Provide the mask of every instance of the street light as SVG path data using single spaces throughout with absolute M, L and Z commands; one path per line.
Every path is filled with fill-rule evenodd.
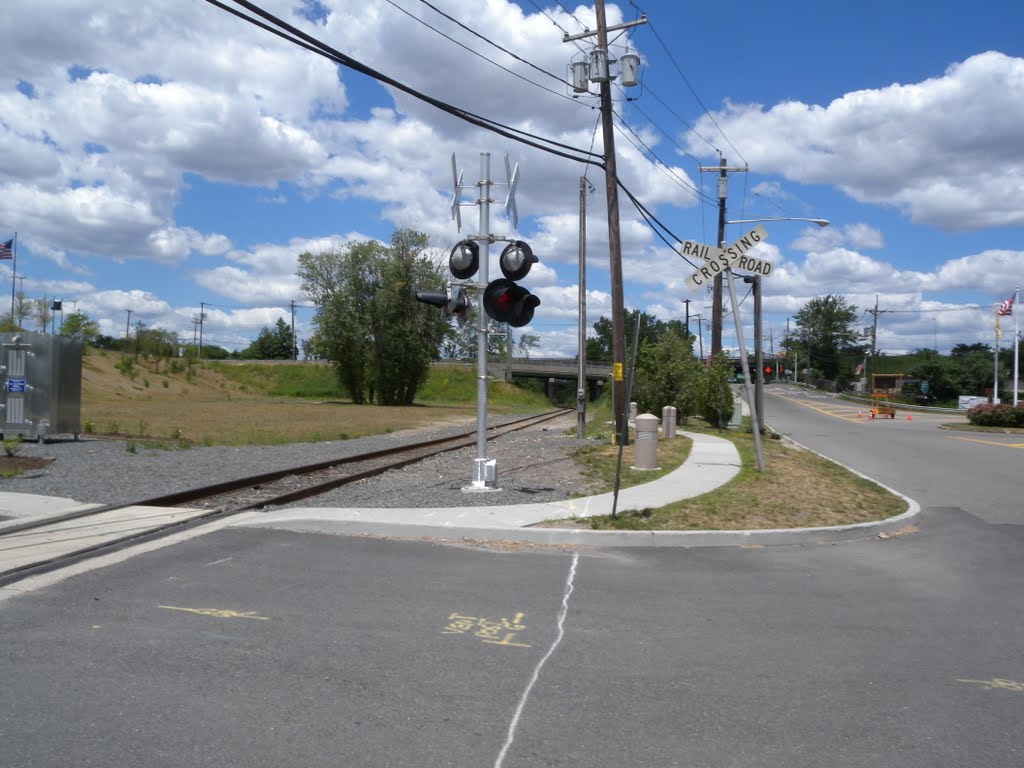
M 757 223 L 781 221 L 801 221 L 815 224 L 823 228 L 829 226 L 830 222 L 828 220 L 817 218 L 791 217 L 770 217 L 768 218 L 745 219 L 739 220 L 731 220 L 724 222 L 727 224 L 736 224 Z
M 755 384 L 755 407 L 757 423 L 754 427 L 760 431 L 764 430 L 763 385 L 763 352 L 761 326 L 761 275 L 743 276 L 744 282 L 751 283 L 754 301 L 754 316 L 755 362 L 754 368 Z M 793 217 L 769 217 L 765 218 L 734 220 L 726 221 L 725 224 L 744 224 L 783 221 L 793 221 L 813 223 L 823 228 L 829 226 L 829 220 L 817 218 Z

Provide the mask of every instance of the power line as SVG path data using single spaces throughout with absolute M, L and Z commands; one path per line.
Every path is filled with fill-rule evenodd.
M 713 150 L 717 153 L 719 150 L 712 142 L 697 131 L 694 126 L 680 116 L 651 88 L 645 85 L 643 85 L 643 92 L 648 93 L 657 101 L 674 117 L 685 126 L 688 130 L 706 143 Z M 650 123 L 667 137 L 681 152 L 695 161 L 699 163 L 699 160 L 677 143 L 673 137 L 666 131 L 655 123 L 655 121 L 636 105 L 638 98 L 629 98 L 628 101 L 632 104 L 634 109 L 646 118 Z
M 518 61 L 555 80 L 566 87 L 571 87 L 571 84 L 562 78 L 543 69 L 490 39 L 441 10 L 427 0 L 418 0 L 423 4 L 430 8 L 459 27 Z M 430 28 L 452 41 L 471 52 L 476 53 L 462 44 L 431 26 Z M 391 0 L 386 0 L 392 5 L 423 24 L 427 23 L 419 19 L 398 6 Z M 519 78 L 526 79 L 485 57 L 481 57 Z M 526 80 L 532 84 L 542 87 L 532 81 Z
M 465 50 L 507 73 L 527 83 L 547 92 L 570 101 L 575 101 L 566 94 L 553 90 L 522 75 L 508 68 L 468 46 L 397 5 L 393 0 L 385 0 L 391 5 L 417 22 Z M 425 4 L 467 31 L 516 59 L 569 87 L 569 83 L 527 61 L 468 27 L 424 0 L 419 0 Z
M 454 106 L 416 90 L 344 54 L 314 37 L 298 29 L 247 0 L 232 0 L 236 4 L 270 22 L 266 23 L 226 5 L 218 0 L 205 0 L 210 4 L 300 47 L 307 49 L 334 62 L 389 85 L 455 117 L 516 142 L 567 159 L 604 167 L 603 158 L 563 143 L 535 135 Z
M 570 38 L 570 33 L 563 27 L 544 9 L 533 0 L 529 0 L 534 7 L 544 16 L 549 19 L 556 28 L 563 33 L 563 38 Z M 559 7 L 574 19 L 583 31 L 589 31 L 575 16 L 559 3 Z M 582 53 L 586 51 L 578 41 L 572 41 L 577 50 Z
M 726 142 L 733 150 L 746 165 L 746 160 L 725 133 L 701 99 L 694 88 L 677 63 L 670 50 L 665 44 L 653 23 L 649 22 L 647 26 L 649 27 L 679 75 L 704 112 L 715 126 Z
M 617 180 L 618 186 L 630 200 L 651 228 L 654 233 L 671 249 L 685 261 L 693 267 L 697 269 L 698 265 L 691 261 L 677 249 L 675 243 L 681 242 L 683 238 L 680 238 L 673 233 L 645 206 L 638 199 L 620 180 Z M 662 230 L 672 237 L 675 242 L 671 242 L 658 230 Z
M 700 202 L 711 205 L 717 204 L 710 199 L 704 196 L 701 191 L 671 170 L 669 164 L 660 158 L 657 154 L 624 120 L 620 114 L 615 113 L 619 120 L 617 127 L 620 133 L 636 147 L 638 142 L 643 148 L 642 154 L 646 153 L 658 161 L 652 165 L 670 177 L 680 186 L 684 188 Z M 633 136 L 636 142 L 630 139 L 623 131 L 627 132 Z

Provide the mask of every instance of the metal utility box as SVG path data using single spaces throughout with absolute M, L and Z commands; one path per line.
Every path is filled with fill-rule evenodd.
M 43 443 L 49 434 L 72 434 L 77 440 L 81 431 L 82 339 L 62 336 L 30 333 L 0 333 L 0 423 L 2 436 L 16 435 L 34 437 Z

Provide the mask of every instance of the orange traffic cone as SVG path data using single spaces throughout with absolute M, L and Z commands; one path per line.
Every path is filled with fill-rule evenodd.
M 862 417 L 863 414 L 862 414 L 861 410 L 858 410 L 857 415 L 858 418 Z
M 912 420 L 912 416 L 909 412 L 906 417 L 907 422 Z

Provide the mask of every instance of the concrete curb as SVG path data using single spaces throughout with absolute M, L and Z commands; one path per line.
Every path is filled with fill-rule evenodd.
M 518 529 L 427 526 L 413 523 L 379 523 L 306 518 L 263 522 L 256 518 L 244 523 L 245 527 L 256 527 L 280 530 L 385 538 L 420 539 L 425 538 L 443 541 L 486 541 L 527 543 L 540 545 L 602 547 L 720 547 L 798 545 L 831 543 L 872 538 L 883 532 L 896 531 L 914 523 L 920 516 L 920 505 L 908 499 L 911 509 L 897 516 L 881 521 L 831 527 L 726 531 L 613 531 L 554 528 L 522 528 Z

